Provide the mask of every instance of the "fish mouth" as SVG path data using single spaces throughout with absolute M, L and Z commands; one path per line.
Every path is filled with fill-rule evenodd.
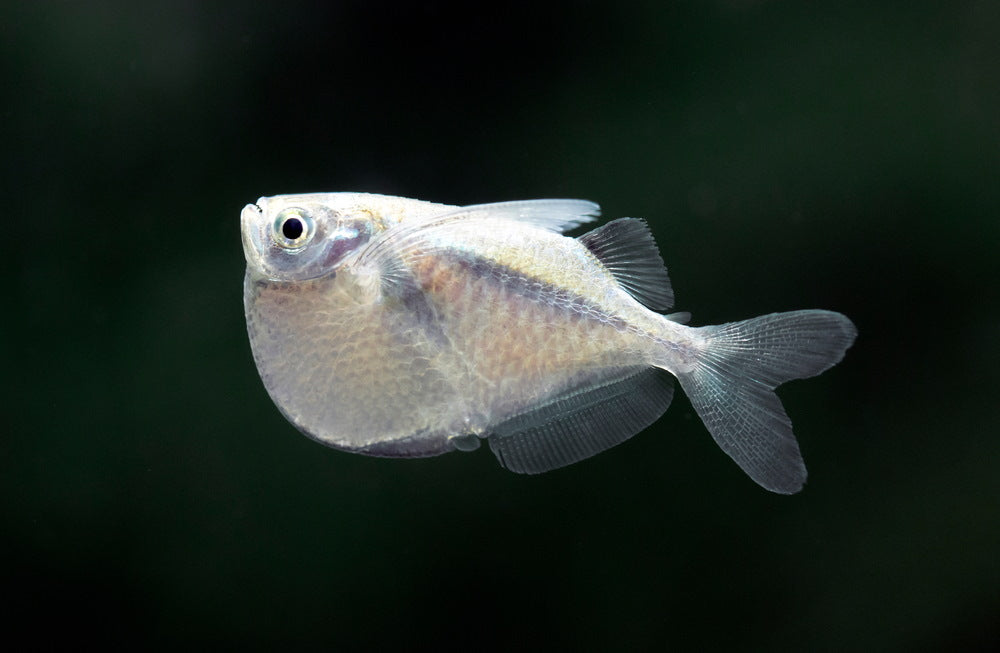
M 317 256 L 321 261 L 330 256 L 327 250 L 331 247 L 329 242 L 312 243 L 309 248 L 310 252 L 300 260 L 298 256 L 289 257 L 288 255 L 302 253 L 282 250 L 280 259 L 289 258 L 285 266 L 270 260 L 276 247 L 271 240 L 271 226 L 267 202 L 267 198 L 261 198 L 254 204 L 248 204 L 241 210 L 241 236 L 248 275 L 255 280 L 266 280 L 274 282 L 293 282 L 306 281 L 332 275 L 331 271 L 314 263 Z
M 241 234 L 244 252 L 248 266 L 258 270 L 262 270 L 260 233 L 258 222 L 263 214 L 263 209 L 257 204 L 247 204 L 241 211 Z

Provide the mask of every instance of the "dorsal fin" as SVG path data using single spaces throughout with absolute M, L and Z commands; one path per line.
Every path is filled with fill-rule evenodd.
M 516 473 L 537 474 L 578 462 L 623 442 L 656 421 L 669 406 L 673 392 L 671 376 L 656 368 L 646 368 L 622 377 L 612 378 L 604 384 L 563 394 L 528 412 L 496 425 L 488 439 L 491 449 L 503 467 Z
M 667 271 L 646 221 L 635 218 L 621 218 L 608 223 L 581 236 L 577 239 L 588 248 L 611 273 L 617 282 L 634 298 L 652 310 L 663 312 L 671 308 L 674 297 Z

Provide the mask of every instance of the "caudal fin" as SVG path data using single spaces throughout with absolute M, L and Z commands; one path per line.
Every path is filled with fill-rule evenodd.
M 718 444 L 754 481 L 772 492 L 791 494 L 800 490 L 806 479 L 807 473 L 788 417 L 773 389 L 785 381 L 817 375 L 840 361 L 858 333 L 852 322 L 841 314 L 821 309 L 770 314 L 744 321 L 695 329 L 707 343 L 694 369 L 677 377 L 695 409 Z

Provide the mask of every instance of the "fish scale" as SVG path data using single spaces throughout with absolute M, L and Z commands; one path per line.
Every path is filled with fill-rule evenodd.
M 667 372 L 675 376 L 715 441 L 756 483 L 776 493 L 798 492 L 807 474 L 789 419 L 773 389 L 785 381 L 817 375 L 839 361 L 858 333 L 846 316 L 825 310 L 790 311 L 714 326 L 686 326 L 687 313 L 668 314 L 674 295 L 652 234 L 641 219 L 614 219 L 574 240 L 562 233 L 596 218 L 598 206 L 584 200 L 536 200 L 456 207 L 403 198 L 355 193 L 319 193 L 261 198 L 241 212 L 242 236 L 247 265 L 244 293 L 248 334 L 258 371 L 271 398 L 289 421 L 310 437 L 335 448 L 381 456 L 416 457 L 473 449 L 485 438 L 502 466 L 517 473 L 541 473 L 580 461 L 623 442 L 660 418 L 674 394 Z
M 473 404 L 482 406 L 491 419 L 507 418 L 514 412 L 528 408 L 540 397 L 577 384 L 588 375 L 599 375 L 602 369 L 617 369 L 625 365 L 646 363 L 646 357 L 635 333 L 614 327 L 610 320 L 599 320 L 545 298 L 545 284 L 531 280 L 517 282 L 512 274 L 503 280 L 493 275 L 471 275 L 469 267 L 458 264 L 446 257 L 437 256 L 430 260 L 424 258 L 418 278 L 435 305 L 453 348 L 466 358 L 466 369 L 473 370 L 461 384 L 469 392 L 475 393 Z M 530 287 L 534 283 L 540 284 L 534 292 L 518 293 L 511 286 Z
M 269 360 L 264 381 L 274 400 L 292 421 L 310 435 L 332 423 L 353 425 L 348 447 L 362 449 L 377 441 L 366 436 L 369 430 L 399 434 L 400 438 L 432 428 L 432 415 L 427 402 L 441 401 L 451 393 L 451 387 L 404 334 L 406 325 L 379 306 L 360 306 L 332 280 L 306 283 L 307 293 L 278 284 L 254 284 L 250 291 L 256 305 L 281 309 L 256 311 L 247 317 L 254 337 L 274 355 Z M 353 398 L 364 395 L 381 397 L 379 402 L 359 401 Z M 315 303 L 338 308 L 316 312 Z M 326 355 L 316 356 L 317 345 Z

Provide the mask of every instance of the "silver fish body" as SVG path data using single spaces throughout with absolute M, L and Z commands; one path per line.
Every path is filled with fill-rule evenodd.
M 847 317 L 827 311 L 795 311 L 715 327 L 687 328 L 684 314 L 663 315 L 673 302 L 667 273 L 648 228 L 640 219 L 618 219 L 576 239 L 561 233 L 597 218 L 598 205 L 578 200 L 540 200 L 460 207 L 371 194 L 330 193 L 266 197 L 243 209 L 241 221 L 247 264 L 244 294 L 248 332 L 257 366 L 268 393 L 285 416 L 307 435 L 335 448 L 374 455 L 411 457 L 474 449 L 485 438 L 503 466 L 516 472 L 537 473 L 571 464 L 623 441 L 661 417 L 673 395 L 667 372 L 678 378 L 718 444 L 756 481 L 770 490 L 788 493 L 799 490 L 807 475 L 789 421 L 772 389 L 783 381 L 817 374 L 840 360 L 856 333 Z

